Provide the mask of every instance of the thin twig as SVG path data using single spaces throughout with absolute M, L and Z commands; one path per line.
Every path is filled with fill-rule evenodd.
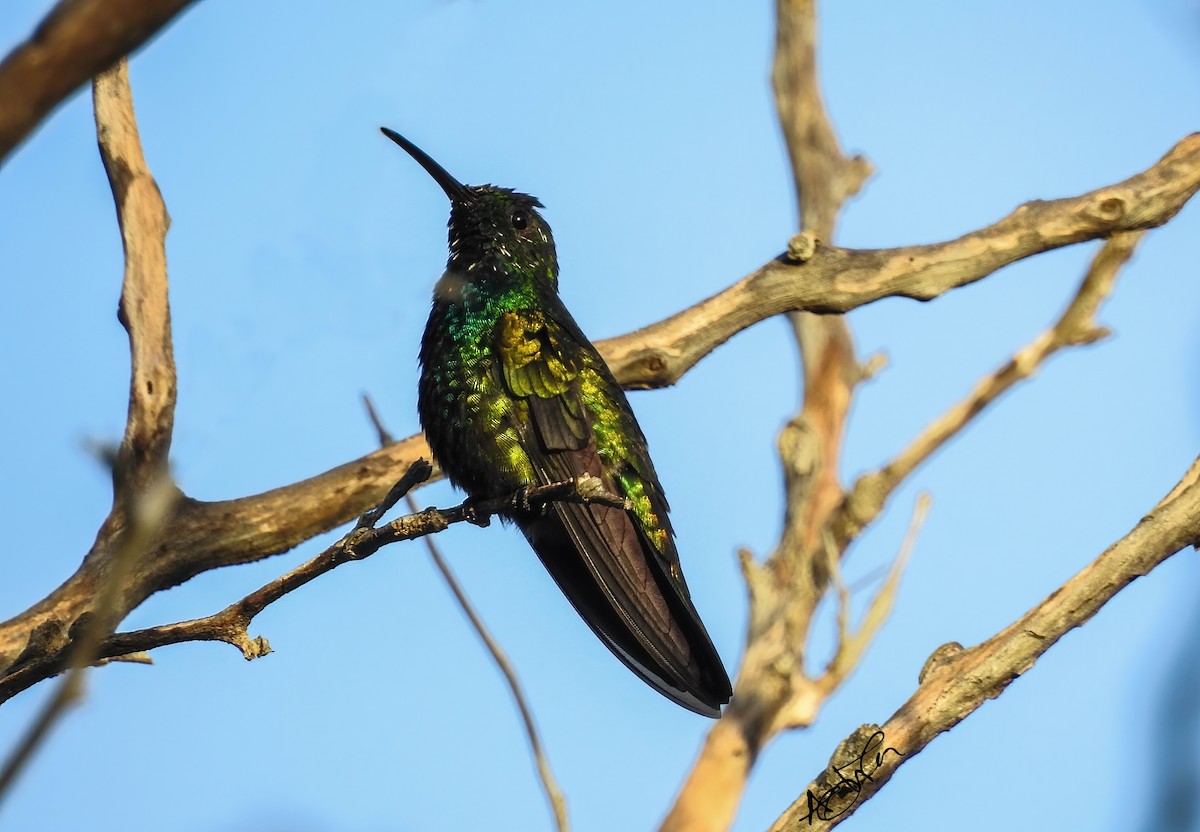
M 363 393 L 361 398 L 366 409 L 370 420 L 377 433 L 379 443 L 381 447 L 387 447 L 395 442 L 394 436 L 388 430 L 384 424 L 378 412 L 372 399 L 369 394 Z
M 13 784 L 32 758 L 34 752 L 47 738 L 51 729 L 70 706 L 74 704 L 82 695 L 82 671 L 74 667 L 57 686 L 51 699 L 47 701 L 16 747 L 13 749 L 0 772 L 0 804 Z
M 1055 324 L 1013 355 L 1005 364 L 978 382 L 970 394 L 929 425 L 893 460 L 878 470 L 861 476 L 847 495 L 832 526 L 841 546 L 853 539 L 881 513 L 889 497 L 909 475 L 1011 388 L 1028 379 L 1053 355 L 1064 348 L 1091 344 L 1107 336 L 1108 331 L 1096 323 L 1094 316 L 1113 290 L 1118 272 L 1131 256 L 1144 234 L 1140 231 L 1119 234 L 1107 240 L 1095 257 L 1072 299 Z
M 519 711 L 536 765 L 540 781 L 552 812 L 557 830 L 567 832 L 570 828 L 565 797 L 554 775 L 545 752 L 530 708 L 527 702 L 517 674 L 506 654 L 491 634 L 442 555 L 432 536 L 424 539 L 431 557 L 464 613 L 480 638 L 504 677 Z M 407 499 L 410 511 L 417 512 L 417 506 L 410 494 Z
M 7 795 L 10 788 L 54 727 L 70 707 L 82 698 L 84 690 L 84 676 L 89 666 L 101 657 L 101 643 L 114 625 L 118 599 L 126 574 L 160 531 L 177 497 L 177 491 L 168 479 L 163 479 L 138 497 L 136 501 L 128 504 L 129 522 L 118 544 L 111 571 L 100 585 L 94 614 L 76 624 L 76 635 L 71 641 L 66 673 L 53 694 L 0 769 L 0 803 Z
M 858 629 L 851 634 L 845 621 L 840 621 L 838 650 L 830 662 L 824 675 L 818 682 L 818 686 L 831 693 L 842 684 L 850 673 L 855 669 L 893 608 L 901 577 L 913 550 L 932 502 L 931 496 L 923 492 L 918 498 L 909 526 L 886 580 L 873 597 Z M 839 576 L 836 582 L 842 592 L 848 594 Z M 840 600 L 840 604 L 847 605 L 848 598 Z
M 532 488 L 520 493 L 481 501 L 468 501 L 448 509 L 429 508 L 397 518 L 382 526 L 374 525 L 386 510 L 386 502 L 393 504 L 428 477 L 433 466 L 422 460 L 413 464 L 391 491 L 385 503 L 363 515 L 350 532 L 318 555 L 215 614 L 202 618 L 113 635 L 101 645 L 98 657 L 117 656 L 188 641 L 221 641 L 237 647 L 247 659 L 257 658 L 271 651 L 266 639 L 249 637 L 248 625 L 266 607 L 318 577 L 346 563 L 365 559 L 387 545 L 436 533 L 455 523 L 466 522 L 485 525 L 492 516 L 512 510 L 517 503 L 535 510 L 558 501 L 578 502 L 628 508 L 625 500 L 604 490 L 600 480 L 586 475 L 576 479 Z M 7 686 L 21 682 L 19 670 L 0 680 L 0 696 L 5 695 Z
M 569 822 L 565 797 L 554 776 L 517 674 L 506 654 L 488 629 L 432 537 L 426 537 L 425 542 L 431 557 L 462 610 L 481 639 L 504 677 L 518 708 L 535 762 L 542 787 L 548 800 L 558 832 L 569 832 Z M 370 396 L 363 393 L 363 401 L 371 421 L 377 432 L 381 446 L 386 446 L 393 441 Z M 419 509 L 410 492 L 404 494 L 411 513 L 416 514 Z

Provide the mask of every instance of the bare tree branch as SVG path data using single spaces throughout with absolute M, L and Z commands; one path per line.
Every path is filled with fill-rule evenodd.
M 791 315 L 803 358 L 805 399 L 800 411 L 782 432 L 779 443 L 784 472 L 786 514 L 783 535 L 773 555 L 760 567 L 743 551 L 742 566 L 750 593 L 750 622 L 746 648 L 733 699 L 722 720 L 713 727 L 698 760 L 662 826 L 663 830 L 721 830 L 730 826 L 750 771 L 760 749 L 780 731 L 810 725 L 823 702 L 853 671 L 892 605 L 899 573 L 895 571 L 871 604 L 862 626 L 852 633 L 846 620 L 847 592 L 839 585 L 841 637 L 834 657 L 821 676 L 811 679 L 804 669 L 804 656 L 815 609 L 838 571 L 838 562 L 865 524 L 875 519 L 891 491 L 918 465 L 1011 385 L 1029 376 L 1050 354 L 1064 346 L 1092 342 L 1103 335 L 1092 318 L 1143 231 L 1119 232 L 1104 248 L 1068 310 L 1053 329 L 1015 357 L 1008 368 L 981 383 L 975 395 L 919 438 L 911 451 L 881 477 L 863 478 L 848 498 L 836 480 L 842 435 L 855 385 L 871 372 L 856 362 L 849 329 L 840 318 L 819 318 L 802 312 Z M 793 164 L 804 229 L 790 244 L 788 258 L 806 268 L 834 249 L 822 248 L 819 240 L 830 238 L 843 201 L 857 191 L 870 169 L 864 159 L 843 157 L 821 101 L 815 69 L 816 16 L 814 0 L 779 0 L 775 82 L 777 104 Z M 1043 206 L 1030 204 L 994 226 L 943 246 L 942 252 L 975 236 L 974 245 Z M 927 272 L 911 296 L 940 293 L 957 284 L 935 285 Z M 1125 204 L 1108 194 L 1095 208 L 1123 217 Z M 857 526 L 848 524 L 849 506 L 861 509 L 868 496 L 875 498 Z M 1054 222 L 1025 238 L 1047 239 Z M 970 257 L 984 265 L 992 254 L 975 249 Z M 910 249 L 910 264 L 921 255 Z M 937 279 L 951 274 L 939 269 Z
M 1052 354 L 1065 347 L 1092 343 L 1107 334 L 1093 319 L 1103 301 L 1111 293 L 1119 268 L 1127 261 L 1143 232 L 1118 235 L 1106 242 L 1091 265 L 1076 294 L 1056 323 L 1015 355 L 1002 368 L 981 381 L 970 396 L 928 427 L 895 462 L 861 478 L 838 511 L 830 519 L 827 544 L 831 547 L 830 561 L 836 560 L 866 526 L 878 516 L 893 490 L 938 448 L 967 425 L 1003 393 L 1022 380 L 1029 379 Z M 876 726 L 865 726 L 855 735 L 847 739 L 834 755 L 823 786 L 805 799 L 813 818 L 837 814 L 821 808 L 827 797 L 830 805 L 841 805 L 859 793 L 861 783 L 841 778 L 845 765 L 862 763 L 856 755 L 877 745 Z M 856 639 L 842 640 L 827 675 L 813 683 L 817 694 L 798 697 L 799 707 L 814 707 L 837 686 L 853 666 L 849 654 L 862 655 L 864 646 Z M 875 768 L 868 766 L 863 775 L 872 775 Z M 895 747 L 902 755 L 908 751 Z
M 844 202 L 857 194 L 872 171 L 870 163 L 862 156 L 847 157 L 843 154 L 823 102 L 816 65 L 817 26 L 815 0 L 778 0 L 776 8 L 776 45 L 772 76 L 777 111 L 788 149 L 801 216 L 801 231 L 829 240 Z
M 421 460 L 411 466 L 379 505 L 362 515 L 352 530 L 318 555 L 215 614 L 202 618 L 113 635 L 100 648 L 99 656 L 112 657 L 188 641 L 222 641 L 238 648 L 248 661 L 271 653 L 269 642 L 263 637 L 250 638 L 248 629 L 253 619 L 268 606 L 320 576 L 343 564 L 368 557 L 386 544 L 432 532 L 448 525 L 445 517 L 428 516 L 420 520 L 409 517 L 400 518 L 382 529 L 375 528 L 381 518 L 415 487 L 429 478 L 432 468 L 428 462 Z M 13 676 L 0 681 L 0 696 L 4 695 L 5 686 Z M 457 520 L 469 519 L 464 515 Z
M 804 396 L 800 410 L 781 432 L 778 442 L 784 473 L 785 518 L 780 542 L 764 567 L 756 565 L 745 551 L 741 562 L 750 592 L 750 618 L 746 652 L 731 703 L 720 722 L 713 727 L 698 760 L 662 826 L 663 830 L 716 830 L 729 828 L 759 749 L 781 728 L 780 714 L 813 714 L 812 689 L 803 668 L 804 649 L 812 616 L 829 582 L 824 534 L 828 517 L 844 496 L 836 473 L 853 390 L 865 375 L 857 362 L 850 329 L 842 316 L 821 316 L 794 310 L 789 315 L 801 354 Z M 841 205 L 858 191 L 871 171 L 865 159 L 844 157 L 821 99 L 816 70 L 816 0 L 778 0 L 776 51 L 772 78 L 777 108 L 791 161 L 799 206 L 801 233 L 789 243 L 788 261 L 805 264 L 812 260 L 820 240 L 831 241 Z
M 654 388 L 672 384 L 701 359 L 738 332 L 766 318 L 788 311 L 845 312 L 886 297 L 905 297 L 926 301 L 981 279 L 1018 260 L 1053 249 L 1122 232 L 1156 227 L 1170 220 L 1200 188 L 1200 132 L 1182 139 L 1156 165 L 1122 182 L 1071 198 L 1028 202 L 994 224 L 946 242 L 878 250 L 852 250 L 812 243 L 810 256 L 799 263 L 782 254 L 723 291 L 660 322 L 598 345 L 619 380 L 629 388 Z
M 26 41 L 16 47 L 0 64 L 0 164 L 55 107 L 83 84 L 141 45 L 194 0 L 61 0 Z
M 772 559 L 775 573 L 814 570 L 816 563 L 825 561 L 820 539 L 829 513 L 843 496 L 836 472 L 853 389 L 864 376 L 856 359 L 851 333 L 844 317 L 793 311 L 791 320 L 801 354 L 804 396 L 800 411 L 779 436 L 780 455 L 783 462 L 786 512 L 783 537 Z M 800 264 L 812 258 L 820 241 L 831 242 L 840 210 L 848 199 L 856 195 L 871 172 L 871 165 L 862 156 L 845 157 L 822 100 L 816 64 L 817 21 L 815 0 L 778 0 L 776 10 L 776 45 L 772 76 L 776 105 L 792 168 L 800 216 L 800 235 L 789 244 L 789 259 Z M 825 582 L 818 580 L 816 597 L 804 600 L 815 605 Z
M 1052 354 L 1065 347 L 1092 343 L 1107 334 L 1093 319 L 1101 304 L 1111 292 L 1120 267 L 1127 261 L 1143 232 L 1132 232 L 1111 238 L 1098 253 L 1070 304 L 1052 327 L 1019 352 L 1000 369 L 980 382 L 970 396 L 932 424 L 894 461 L 876 473 L 863 476 L 830 519 L 826 541 L 830 570 L 865 526 L 877 518 L 890 494 L 916 467 L 1015 384 L 1031 377 Z M 800 670 L 792 682 L 791 725 L 800 725 L 814 717 L 820 702 L 840 684 L 862 655 L 866 645 L 860 636 L 877 627 L 887 608 L 873 603 L 863 627 L 853 638 L 841 638 L 836 655 L 823 677 L 809 682 Z M 857 793 L 858 783 L 851 788 L 839 778 L 838 768 L 846 760 L 857 760 L 847 749 L 862 751 L 876 741 L 874 729 L 867 731 L 865 726 L 860 735 L 849 738 L 834 756 L 824 790 L 813 793 L 835 801 Z M 770 584 L 775 572 L 752 568 L 752 564 L 744 563 L 753 594 L 778 600 L 787 590 Z M 778 636 L 761 640 L 765 656 L 758 663 L 770 668 L 775 651 L 787 649 L 787 640 Z M 796 608 L 804 596 L 799 592 L 769 621 L 788 621 L 790 615 L 801 615 L 807 607 Z M 747 665 L 756 646 L 753 639 L 747 653 Z M 806 637 L 807 630 L 796 628 L 792 631 Z M 875 600 L 889 600 L 886 591 Z
M 108 555 L 94 587 L 94 606 L 63 632 L 42 631 L 44 635 L 57 638 L 68 672 L 0 771 L 0 800 L 65 711 L 82 697 L 85 670 L 98 656 L 100 644 L 124 614 L 121 603 L 127 576 L 158 535 L 180 494 L 169 478 L 167 462 L 173 423 L 176 387 L 168 305 L 165 241 L 169 220 L 163 200 L 144 160 L 134 114 L 125 59 L 98 75 L 92 87 L 98 143 L 114 196 L 125 252 L 125 269 L 119 316 L 128 334 L 131 348 L 131 376 L 128 415 L 123 443 L 111 457 L 114 486 L 113 508 L 98 540 Z M 2 88 L 6 64 L 0 66 L 0 92 Z M 27 652 L 17 660 L 38 658 Z
M 492 516 L 512 508 L 518 501 L 535 509 L 561 500 L 628 508 L 627 500 L 605 491 L 600 480 L 587 474 L 573 480 L 533 487 L 519 494 L 478 501 L 468 501 L 448 509 L 428 508 L 376 527 L 381 517 L 412 489 L 429 478 L 433 468 L 425 459 L 413 464 L 380 505 L 363 514 L 350 532 L 318 555 L 215 614 L 203 618 L 116 634 L 105 640 L 95 655 L 104 659 L 189 641 L 221 641 L 237 647 L 248 661 L 271 652 L 266 639 L 249 637 L 248 626 L 266 607 L 322 575 L 348 562 L 364 560 L 387 545 L 435 534 L 457 523 L 468 522 L 486 526 Z M 28 685 L 24 667 L 0 679 L 0 703 Z
M 880 514 L 891 494 L 914 470 L 1008 390 L 1020 382 L 1029 379 L 1050 356 L 1063 348 L 1090 344 L 1107 336 L 1109 332 L 1095 323 L 1094 316 L 1113 289 L 1118 272 L 1132 255 L 1144 232 L 1128 232 L 1109 238 L 1095 257 L 1075 295 L 1054 326 L 1013 356 L 1008 362 L 978 383 L 972 393 L 929 426 L 895 459 L 880 469 L 860 477 L 846 497 L 833 524 L 834 534 L 840 545 L 845 545 Z
M 55 597 L 48 598 L 28 613 L 30 628 L 16 650 L 9 649 L 4 665 L 28 671 L 46 665 L 83 667 L 96 657 L 94 648 L 128 612 L 131 577 L 143 569 L 147 552 L 160 541 L 159 532 L 172 522 L 181 496 L 169 478 L 168 461 L 177 386 L 171 340 L 165 246 L 169 219 L 162 197 L 145 161 L 137 129 L 125 60 L 96 77 L 93 96 L 99 150 L 111 184 L 125 252 L 125 269 L 118 315 L 129 336 L 131 359 L 129 406 L 123 442 L 112 456 L 114 492 L 112 508 L 77 574 L 77 614 L 63 619 L 39 614 Z M 156 513 L 151 534 L 139 514 L 152 502 Z M 134 547 L 129 538 L 140 535 Z
M 1025 615 L 988 640 L 968 650 L 949 645 L 935 653 L 922 672 L 918 689 L 882 726 L 865 726 L 849 738 L 834 756 L 831 767 L 809 784 L 801 797 L 771 826 L 772 832 L 800 829 L 828 830 L 841 823 L 888 782 L 899 766 L 923 750 L 935 737 L 955 726 L 989 699 L 995 698 L 1065 634 L 1084 623 L 1127 585 L 1185 547 L 1200 544 L 1200 458 L 1196 459 L 1177 487 L 1146 516 L 1131 531 Z M 872 745 L 867 737 L 877 737 Z
M 166 474 L 173 427 L 177 388 L 170 321 L 165 238 L 171 222 L 163 200 L 144 158 L 134 112 L 126 60 L 120 60 L 113 68 L 97 76 L 93 92 L 98 144 L 116 205 L 125 256 L 125 273 L 118 315 L 129 336 L 132 369 L 126 430 L 114 464 L 115 497 L 138 492 L 149 482 L 156 481 Z

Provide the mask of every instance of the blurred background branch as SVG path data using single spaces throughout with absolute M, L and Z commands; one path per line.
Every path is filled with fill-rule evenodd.
M 192 0 L 60 0 L 26 41 L 11 51 L 0 65 L 0 100 L 5 104 L 0 110 L 0 164 L 68 95 L 140 46 L 194 1 Z

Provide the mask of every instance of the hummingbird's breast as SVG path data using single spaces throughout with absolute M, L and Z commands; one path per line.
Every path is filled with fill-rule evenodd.
M 436 460 L 451 481 L 475 498 L 510 494 L 521 486 L 538 484 L 538 478 L 523 447 L 530 430 L 526 403 L 509 395 L 500 378 L 494 340 L 496 321 L 513 303 L 484 303 L 472 307 L 460 302 L 448 302 L 439 298 L 435 302 L 422 339 L 420 358 L 421 366 L 418 408 L 421 423 Z

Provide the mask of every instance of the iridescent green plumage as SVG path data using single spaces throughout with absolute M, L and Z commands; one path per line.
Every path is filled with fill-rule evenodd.
M 526 487 L 567 480 L 587 473 L 601 479 L 607 489 L 630 500 L 631 510 L 559 502 L 540 512 L 514 508 L 508 515 L 521 529 L 556 582 L 594 632 L 628 667 L 669 698 L 699 713 L 715 717 L 730 695 L 730 684 L 720 660 L 692 604 L 680 568 L 665 500 L 642 434 L 620 386 L 557 295 L 558 268 L 551 230 L 535 209 L 542 205 L 529 195 L 491 186 L 465 187 L 405 138 L 384 128 L 385 134 L 412 155 L 443 187 L 451 201 L 449 262 L 434 291 L 433 306 L 422 341 L 419 414 L 434 455 L 450 479 L 475 499 L 507 495 Z

